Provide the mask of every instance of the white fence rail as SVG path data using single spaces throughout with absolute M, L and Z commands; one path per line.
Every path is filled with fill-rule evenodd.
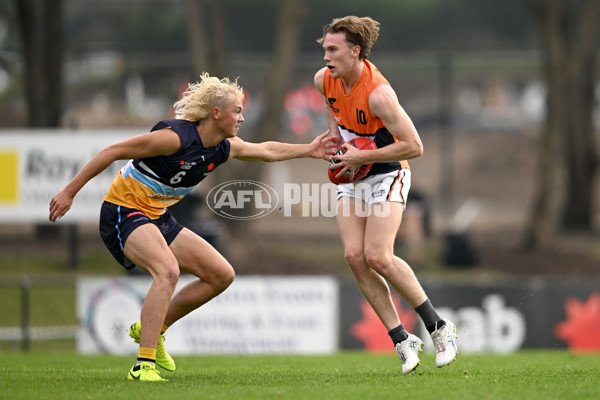
M 19 279 L 8 279 L 0 282 L 0 287 L 3 291 L 5 289 L 18 288 L 19 306 L 12 307 L 14 311 L 19 313 L 18 318 L 21 326 L 0 326 L 0 342 L 13 342 L 15 348 L 19 347 L 22 351 L 29 351 L 31 346 L 31 341 L 50 340 L 63 340 L 76 339 L 78 326 L 74 325 L 52 326 L 32 326 L 31 316 L 32 302 L 32 288 L 65 287 L 74 288 L 74 280 L 71 278 L 48 278 L 34 279 L 24 276 Z

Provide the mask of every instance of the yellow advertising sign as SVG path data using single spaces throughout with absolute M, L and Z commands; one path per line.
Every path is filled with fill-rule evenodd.
M 1 173 L 0 192 L 0 203 L 7 203 L 14 204 L 18 202 L 18 150 L 0 150 L 0 169 Z

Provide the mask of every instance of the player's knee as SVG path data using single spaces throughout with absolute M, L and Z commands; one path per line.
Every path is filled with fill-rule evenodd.
M 386 254 L 382 252 L 378 251 L 371 250 L 367 250 L 365 254 L 366 264 L 367 262 L 368 266 L 379 274 L 385 277 L 390 268 L 392 264 L 391 258 Z
M 234 268 L 228 265 L 227 267 L 221 269 L 218 273 L 213 280 L 213 285 L 216 290 L 221 292 L 228 288 L 233 282 L 235 278 L 235 273 Z
M 159 270 L 154 279 L 172 287 L 174 289 L 178 282 L 180 274 L 179 266 L 176 262 L 172 262 Z
M 353 249 L 346 249 L 345 252 L 345 259 L 348 265 L 352 268 L 359 267 L 363 265 L 364 265 L 365 259 L 364 255 L 361 251 L 357 251 Z

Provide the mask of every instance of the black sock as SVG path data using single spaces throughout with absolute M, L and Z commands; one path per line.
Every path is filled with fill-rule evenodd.
M 394 328 L 388 332 L 388 334 L 391 338 L 394 344 L 394 345 L 407 339 L 408 338 L 408 334 L 403 325 L 401 323 L 400 325 L 395 328 Z
M 441 319 L 433 307 L 429 299 L 427 299 L 424 303 L 415 308 L 415 310 L 418 314 L 422 320 L 425 326 L 429 333 L 431 333 L 445 325 L 445 321 Z

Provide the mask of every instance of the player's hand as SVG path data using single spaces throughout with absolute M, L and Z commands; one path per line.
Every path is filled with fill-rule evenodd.
M 362 160 L 360 151 L 353 146 L 345 143 L 340 147 L 346 150 L 344 153 L 339 155 L 335 155 L 331 158 L 338 162 L 328 167 L 332 170 L 335 170 L 340 167 L 340 171 L 336 174 L 336 178 L 341 178 L 345 173 L 349 171 L 352 178 L 352 180 L 357 170 L 364 164 L 364 160 Z
M 49 221 L 53 222 L 65 215 L 68 210 L 70 209 L 73 202 L 73 196 L 72 196 L 64 190 L 62 190 L 53 197 L 49 205 Z
M 333 142 L 336 140 L 335 137 L 329 136 L 329 130 L 318 136 L 312 141 L 310 145 L 312 150 L 311 153 L 313 158 L 321 158 L 329 161 L 334 153 L 335 145 Z

